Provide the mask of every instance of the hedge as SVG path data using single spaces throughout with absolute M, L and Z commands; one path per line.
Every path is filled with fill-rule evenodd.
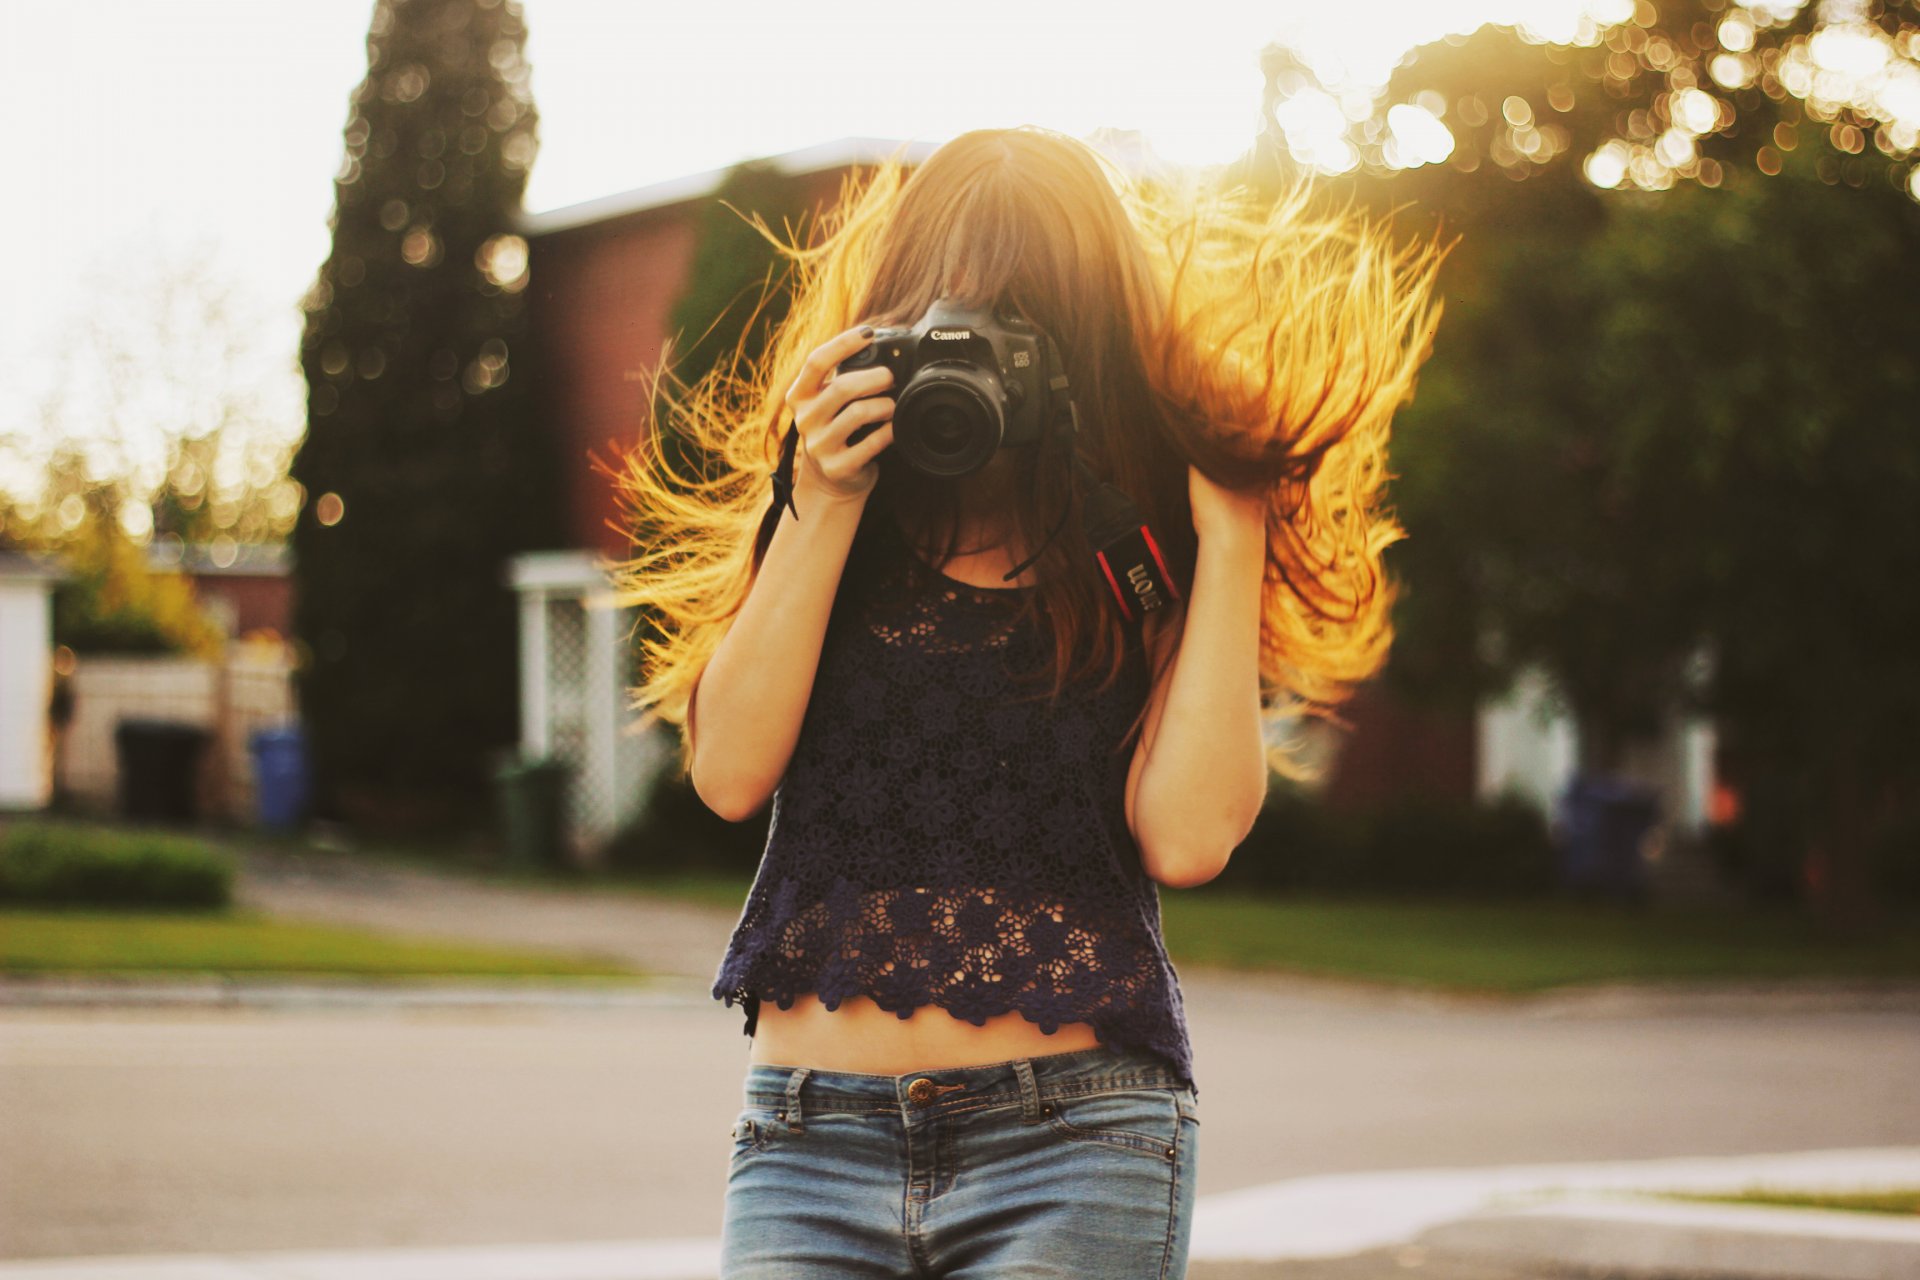
M 0 828 L 0 904 L 178 907 L 222 907 L 230 904 L 235 867 L 231 858 L 202 841 L 183 835 L 26 821 Z

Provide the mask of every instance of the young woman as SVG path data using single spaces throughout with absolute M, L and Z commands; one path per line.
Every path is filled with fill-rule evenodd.
M 1246 194 L 1142 188 L 1075 139 L 1029 127 L 963 134 L 911 171 L 892 161 L 847 186 L 816 244 L 775 243 L 796 266 L 791 310 L 751 369 L 738 360 L 665 405 L 666 421 L 716 464 L 678 475 L 658 445 L 637 452 L 623 476 L 637 542 L 616 580 L 650 626 L 635 704 L 683 727 L 683 759 L 704 802 L 736 821 L 773 806 L 769 841 L 713 991 L 743 1009 L 752 1048 L 730 1150 L 721 1267 L 726 1278 L 1097 1275 L 1112 1280 L 1185 1274 L 1201 1115 L 1179 985 L 1161 936 L 1158 890 L 1212 880 L 1256 819 L 1270 770 L 1299 771 L 1284 746 L 1267 746 L 1267 718 L 1330 709 L 1382 662 L 1390 634 L 1380 552 L 1400 532 L 1379 506 L 1388 426 L 1424 355 L 1439 308 L 1427 298 L 1441 252 L 1398 250 L 1361 218 L 1310 215 L 1304 186 L 1263 207 Z M 942 477 L 889 457 L 899 388 L 884 361 L 840 372 L 885 327 L 911 329 L 937 303 L 957 302 L 1047 335 L 1064 367 L 1048 394 L 1074 402 L 1039 441 L 999 445 L 983 467 Z M 1149 612 L 1107 573 L 1083 521 L 1091 479 L 1133 499 L 1167 589 Z

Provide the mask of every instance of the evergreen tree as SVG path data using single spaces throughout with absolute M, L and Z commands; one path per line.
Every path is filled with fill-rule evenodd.
M 517 738 L 515 604 L 504 577 L 508 556 L 558 542 L 557 454 L 532 410 L 525 350 L 526 244 L 509 231 L 538 144 L 520 6 L 511 0 L 377 0 L 368 39 L 368 72 L 352 98 L 332 217 L 333 247 L 308 298 L 301 358 L 309 389 L 307 434 L 291 468 L 305 499 L 293 536 L 296 570 L 295 630 L 303 648 L 299 701 L 311 744 L 319 812 L 375 825 L 457 820 L 486 788 L 489 757 Z

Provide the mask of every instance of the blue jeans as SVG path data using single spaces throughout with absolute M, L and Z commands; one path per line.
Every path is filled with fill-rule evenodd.
M 1194 1202 L 1199 1119 L 1194 1094 L 1157 1054 L 1105 1046 L 964 1068 L 882 1075 L 749 1063 L 741 1109 L 732 1130 L 721 1249 L 721 1280 L 845 1280 L 849 1277 L 960 1280 L 1100 1277 L 1104 1280 L 1174 1280 L 1185 1275 Z

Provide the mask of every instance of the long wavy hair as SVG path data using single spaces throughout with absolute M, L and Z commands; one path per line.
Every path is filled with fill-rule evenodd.
M 1388 223 L 1324 204 L 1305 177 L 1267 201 L 1240 187 L 1217 191 L 1192 178 L 1135 179 L 1090 146 L 1053 130 L 1024 126 L 965 132 L 912 168 L 895 156 L 849 175 L 812 235 L 785 239 L 748 218 L 786 261 L 792 305 L 756 362 L 737 349 L 690 387 L 671 375 L 669 350 L 647 378 L 658 418 L 612 473 L 633 540 L 631 557 L 612 566 L 613 600 L 638 607 L 641 682 L 629 691 L 631 708 L 682 728 L 682 768 L 691 763 L 683 726 L 692 690 L 749 590 L 786 418 L 785 395 L 812 349 L 853 324 L 910 325 L 941 295 L 1025 316 L 1055 338 L 1067 366 L 1082 425 L 1074 444 L 1094 472 L 1134 497 L 1181 583 L 1190 582 L 1197 556 L 1187 466 L 1222 484 L 1267 494 L 1267 536 L 1259 661 L 1262 703 L 1268 717 L 1337 717 L 1336 708 L 1386 661 L 1395 584 L 1382 572 L 1382 551 L 1405 534 L 1383 501 L 1390 423 L 1430 349 L 1440 310 L 1432 279 L 1450 246 L 1393 243 Z M 1028 551 L 1046 544 L 1022 608 L 1044 614 L 1053 635 L 1052 692 L 1088 675 L 1113 680 L 1124 658 L 1126 636 L 1077 519 L 1046 540 L 1075 495 L 1052 450 L 1019 449 L 1008 480 L 1010 544 Z M 905 513 L 951 555 L 957 528 L 954 482 L 884 465 L 869 501 Z M 1146 646 L 1166 665 L 1186 612 L 1185 599 L 1147 616 Z M 658 436 L 676 430 L 706 461 L 697 474 L 675 469 Z M 1270 747 L 1268 764 L 1285 777 L 1310 777 L 1294 739 Z

